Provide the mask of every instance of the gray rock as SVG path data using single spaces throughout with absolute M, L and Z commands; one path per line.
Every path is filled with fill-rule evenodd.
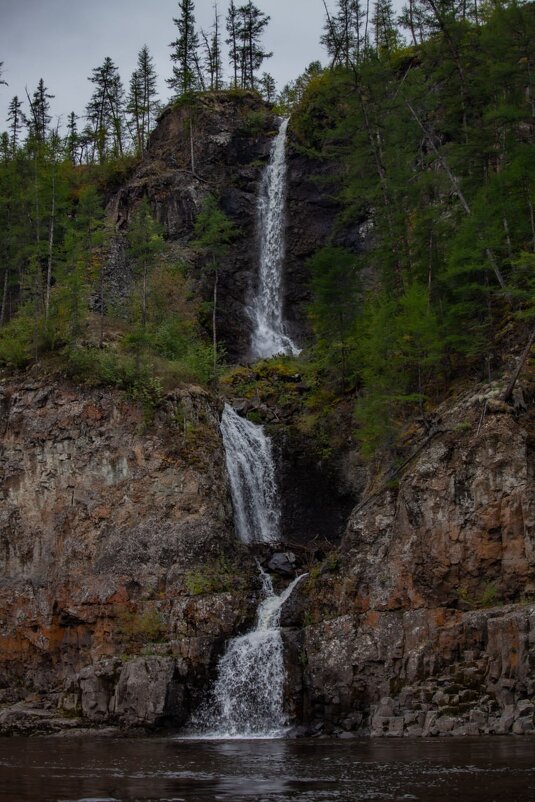
M 131 726 L 155 726 L 172 721 L 179 727 L 186 718 L 184 702 L 184 689 L 177 670 L 174 658 L 150 657 L 142 657 L 127 662 L 121 672 L 114 695 L 114 707 L 116 715 L 122 723 Z
M 270 571 L 287 576 L 293 576 L 295 570 L 296 558 L 292 552 L 288 552 L 284 553 L 280 552 L 273 555 L 268 564 L 268 567 Z
M 109 714 L 114 712 L 114 696 L 115 686 L 118 679 L 122 664 L 119 659 L 111 659 L 85 668 L 80 672 L 79 679 L 82 712 L 89 721 L 98 721 L 105 720 Z

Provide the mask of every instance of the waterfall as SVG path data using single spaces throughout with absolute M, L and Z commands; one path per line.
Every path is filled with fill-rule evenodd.
M 287 167 L 286 162 L 286 142 L 289 118 L 283 120 L 273 144 L 269 161 L 263 177 L 257 210 L 258 228 L 260 240 L 259 274 L 257 290 L 251 306 L 251 315 L 253 322 L 253 332 L 251 346 L 252 357 L 256 359 L 269 358 L 277 354 L 299 355 L 300 351 L 285 332 L 283 317 L 283 292 L 282 279 L 285 250 L 285 240 L 284 233 Z
M 266 435 L 262 426 L 258 426 L 239 416 L 232 407 L 226 403 L 221 422 L 221 430 L 223 438 L 234 509 L 236 530 L 239 537 L 244 543 L 275 543 L 280 541 L 280 510 L 271 441 Z
M 263 599 L 258 609 L 256 626 L 250 633 L 232 640 L 218 666 L 218 675 L 209 701 L 197 716 L 195 723 L 205 736 L 216 738 L 275 738 L 284 735 L 287 724 L 287 718 L 284 711 L 284 692 L 285 676 L 283 646 L 280 624 L 281 610 L 296 586 L 307 574 L 299 576 L 279 595 L 275 594 L 270 576 L 261 570 Z

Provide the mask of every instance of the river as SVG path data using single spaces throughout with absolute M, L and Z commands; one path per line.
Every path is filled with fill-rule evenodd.
M 217 802 L 383 802 L 416 800 L 420 802 L 528 802 L 535 799 L 535 738 L 492 738 L 396 740 L 328 739 L 233 741 L 187 741 L 170 738 L 121 740 L 94 738 L 73 738 L 0 739 L 0 802 L 105 802 Z

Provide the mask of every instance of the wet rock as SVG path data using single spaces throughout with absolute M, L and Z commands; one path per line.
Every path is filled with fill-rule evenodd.
M 296 556 L 291 552 L 278 552 L 272 556 L 268 563 L 268 569 L 272 572 L 287 576 L 293 576 L 295 571 L 297 560 Z

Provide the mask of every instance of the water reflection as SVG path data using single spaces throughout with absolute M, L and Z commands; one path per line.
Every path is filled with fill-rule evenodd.
M 535 739 L 403 740 L 399 741 L 329 740 L 200 742 L 171 739 L 138 740 L 58 739 L 0 739 L 0 802 L 184 802 L 211 802 L 236 800 L 242 802 L 378 802 L 409 800 L 420 802 L 527 802 L 535 799 Z

